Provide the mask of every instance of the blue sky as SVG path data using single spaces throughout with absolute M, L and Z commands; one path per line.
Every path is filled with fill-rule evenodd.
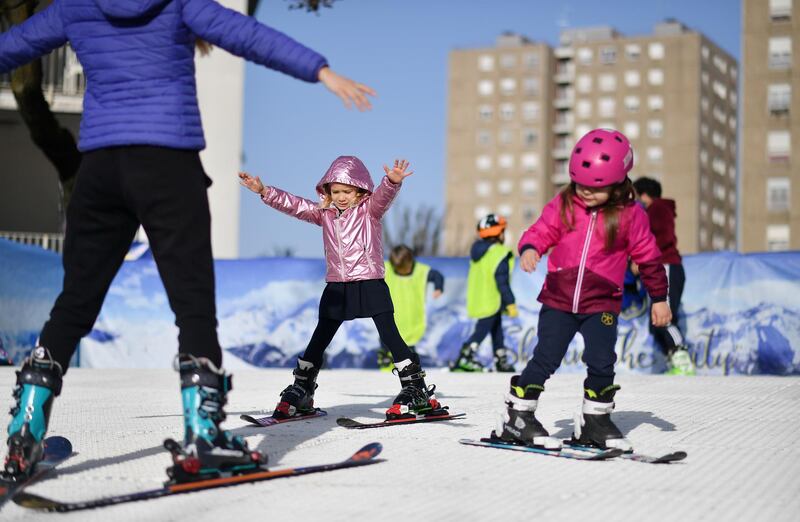
M 270 184 L 309 198 L 314 196 L 314 185 L 338 155 L 356 155 L 364 161 L 376 182 L 383 173 L 381 165 L 401 156 L 410 160 L 415 174 L 405 182 L 400 196 L 384 222 L 392 225 L 392 211 L 401 206 L 444 206 L 446 103 L 448 52 L 456 48 L 492 47 L 498 34 L 509 30 L 555 47 L 561 28 L 609 25 L 625 35 L 649 34 L 656 23 L 671 17 L 700 32 L 738 59 L 740 54 L 741 0 L 616 0 L 612 1 L 478 0 L 341 0 L 318 15 L 290 9 L 286 0 L 261 0 L 257 18 L 326 56 L 334 70 L 373 87 L 378 93 L 372 112 L 349 111 L 320 84 L 308 84 L 253 64 L 246 65 L 243 168 Z M 253 193 L 242 193 L 240 244 L 241 257 L 273 255 L 277 249 L 291 248 L 300 257 L 323 257 L 320 228 L 283 215 L 262 204 Z

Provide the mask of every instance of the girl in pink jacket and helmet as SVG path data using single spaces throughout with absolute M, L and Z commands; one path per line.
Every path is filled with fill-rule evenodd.
M 299 357 L 294 373 L 294 383 L 283 391 L 273 417 L 284 418 L 314 413 L 313 397 L 317 386 L 316 379 L 323 360 L 323 353 L 343 321 L 371 316 L 377 327 L 382 344 L 391 350 L 402 389 L 386 412 L 387 419 L 410 417 L 420 414 L 444 413 L 434 394 L 435 386 L 426 387 L 418 356 L 411 351 L 401 337 L 394 320 L 394 310 L 388 287 L 384 280 L 384 268 L 381 219 L 398 192 L 404 179 L 412 174 L 406 160 L 396 160 L 392 169 L 384 166 L 386 175 L 375 190 L 368 170 L 360 160 L 353 156 L 341 156 L 334 161 L 316 187 L 321 203 L 301 198 L 271 186 L 264 186 L 259 178 L 240 173 L 240 183 L 260 196 L 264 203 L 286 214 L 322 227 L 327 270 L 326 277 L 327 285 L 320 300 L 319 321 L 303 356 Z
M 620 387 L 614 383 L 615 348 L 625 269 L 629 257 L 639 265 L 642 279 L 653 302 L 651 318 L 654 325 L 661 326 L 670 323 L 671 314 L 667 301 L 667 278 L 645 211 L 634 202 L 635 196 L 628 174 L 633 165 L 633 150 L 627 138 L 615 130 L 595 129 L 583 136 L 575 145 L 569 163 L 571 183 L 546 205 L 540 217 L 522 236 L 518 244 L 521 268 L 528 273 L 534 271 L 541 257 L 549 252 L 547 277 L 538 299 L 542 304 L 538 327 L 538 341 L 531 359 L 520 376 L 512 376 L 504 420 L 493 435 L 507 442 L 545 447 L 551 449 L 559 448 L 562 442 L 550 436 L 534 415 L 545 382 L 558 368 L 574 335 L 578 332 L 582 334 L 585 346 L 582 359 L 588 368 L 584 386 L 583 404 L 575 419 L 573 442 L 580 444 L 631 451 L 632 447 L 611 420 L 614 394 Z

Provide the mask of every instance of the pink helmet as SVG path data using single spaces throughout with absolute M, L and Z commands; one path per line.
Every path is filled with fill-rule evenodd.
M 583 136 L 576 144 L 572 151 L 569 163 L 569 171 L 571 180 L 579 184 L 592 187 L 600 187 L 612 185 L 623 181 L 633 166 L 633 150 L 629 141 L 623 134 L 615 130 L 601 128 L 592 130 Z

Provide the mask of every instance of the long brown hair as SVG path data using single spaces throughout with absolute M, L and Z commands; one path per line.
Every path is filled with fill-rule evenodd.
M 619 214 L 622 209 L 635 200 L 635 194 L 631 180 L 627 176 L 623 182 L 611 186 L 608 201 L 598 208 L 604 218 L 604 244 L 605 250 L 610 251 L 615 243 L 619 229 Z M 576 186 L 573 181 L 560 192 L 561 203 L 560 216 L 562 223 L 570 230 L 574 229 L 574 212 L 573 198 L 577 195 Z
M 200 39 L 195 39 L 195 46 L 201 57 L 202 56 L 206 56 L 210 53 L 213 48 L 212 44 L 204 40 Z
M 318 208 L 329 208 L 332 204 L 332 199 L 330 187 L 330 183 L 325 183 L 323 187 L 324 194 Z M 360 188 L 353 185 L 347 185 L 356 189 L 356 198 L 350 206 L 350 208 L 357 206 L 367 193 L 365 189 Z

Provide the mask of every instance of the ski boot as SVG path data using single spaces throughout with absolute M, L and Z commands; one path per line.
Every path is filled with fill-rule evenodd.
M 512 361 L 508 360 L 511 358 L 516 358 L 516 354 L 511 349 L 505 348 L 500 348 L 494 351 L 494 359 L 495 371 L 498 372 L 512 373 L 516 371 Z
M 398 375 L 402 389 L 393 401 L 392 406 L 385 412 L 387 421 L 402 418 L 413 418 L 419 415 L 438 415 L 447 413 L 447 408 L 442 406 L 436 398 L 434 393 L 436 385 L 426 386 L 424 379 L 426 375 L 418 362 L 407 359 L 395 364 L 394 372 Z
M 296 416 L 308 415 L 315 412 L 313 401 L 315 391 L 317 387 L 316 380 L 319 370 L 310 362 L 298 357 L 297 365 L 293 373 L 295 379 L 293 384 L 284 389 L 281 393 L 280 400 L 274 411 L 272 416 L 277 419 L 285 419 Z
M 461 348 L 458 359 L 450 364 L 450 370 L 454 372 L 480 372 L 484 371 L 483 365 L 474 358 L 478 348 L 478 343 L 472 342 L 474 343 L 465 343 Z
M 173 465 L 166 470 L 172 484 L 257 471 L 267 462 L 267 457 L 259 452 L 249 449 L 245 440 L 239 436 L 234 436 L 219 426 L 227 418 L 223 408 L 227 402 L 227 394 L 232 388 L 232 377 L 206 359 L 180 353 L 176 361 L 180 373 L 185 431 L 183 446 L 171 439 L 165 440 L 164 447 L 172 453 Z
M 13 395 L 16 403 L 10 411 L 12 419 L 8 427 L 8 454 L 5 460 L 4 468 L 5 476 L 13 480 L 21 479 L 30 476 L 36 465 L 42 458 L 44 450 L 43 443 L 48 425 L 53 399 L 60 394 L 62 383 L 62 368 L 52 357 L 46 348 L 38 346 L 24 362 L 20 370 L 16 372 L 17 380 Z
M 383 372 L 392 372 L 394 367 L 394 363 L 393 358 L 391 353 L 388 349 L 381 347 L 377 353 L 377 362 L 379 370 Z
M 510 390 L 507 396 L 507 409 L 496 430 L 492 432 L 491 438 L 499 439 L 503 442 L 555 450 L 561 449 L 562 444 L 559 439 L 549 436 L 548 432 L 536 418 L 535 412 L 540 394 L 544 389 L 541 385 L 529 384 L 523 388 L 518 385 L 519 375 L 511 378 Z
M 670 375 L 695 376 L 695 368 L 691 356 L 685 346 L 679 346 L 669 355 L 668 369 L 666 374 Z
M 615 405 L 613 399 L 616 391 L 620 389 L 620 385 L 610 385 L 599 393 L 587 388 L 585 392 L 582 407 L 575 415 L 575 423 L 572 444 L 597 447 L 604 449 L 616 448 L 628 453 L 633 450 L 631 443 L 625 439 L 619 429 L 611 420 L 611 414 Z

